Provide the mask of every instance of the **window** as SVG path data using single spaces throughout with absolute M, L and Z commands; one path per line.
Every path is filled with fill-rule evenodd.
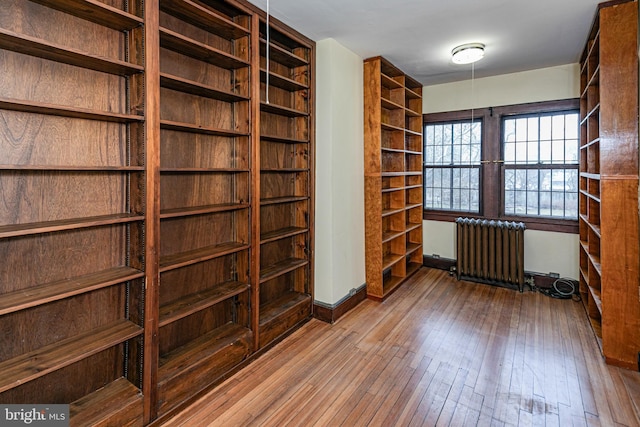
M 503 119 L 504 181 L 504 215 L 553 217 L 577 220 L 578 208 L 578 112 L 560 112 L 554 113 L 508 117 Z
M 475 120 L 472 127 L 470 120 L 457 122 L 429 124 L 425 126 L 425 137 L 424 204 L 425 208 L 465 212 L 479 212 L 480 202 L 479 192 L 481 149 L 481 122 Z
M 485 218 L 524 221 L 530 229 L 577 233 L 578 198 L 579 108 L 578 100 L 554 101 L 424 115 L 424 219 L 454 221 L 457 217 L 466 215 Z

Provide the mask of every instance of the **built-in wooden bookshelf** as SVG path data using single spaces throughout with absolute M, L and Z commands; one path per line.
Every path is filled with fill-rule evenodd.
M 259 182 L 260 220 L 255 256 L 261 270 L 254 301 L 258 334 L 255 346 L 262 348 L 280 337 L 294 326 L 305 320 L 312 313 L 313 295 L 313 250 L 313 181 L 314 169 L 313 156 L 314 148 L 312 115 L 314 103 L 312 88 L 313 46 L 306 40 L 272 26 L 268 30 L 264 20 L 260 25 L 259 39 L 260 49 L 260 137 L 258 161 L 260 165 Z
M 638 369 L 638 355 L 640 351 L 640 304 L 638 298 L 638 277 L 639 271 L 638 244 L 638 104 L 637 22 L 638 10 L 637 1 L 612 1 L 600 5 L 581 60 L 581 136 L 579 197 L 580 263 L 580 294 L 606 362 L 632 369 Z
M 159 326 L 158 411 L 162 414 L 211 384 L 213 378 L 219 377 L 248 357 L 252 350 L 253 338 L 250 326 L 250 227 L 251 223 L 250 196 L 250 81 L 251 77 L 250 52 L 251 17 L 247 12 L 225 4 L 207 4 L 186 0 L 160 0 L 160 7 L 160 191 L 160 264 Z
M 422 150 L 422 85 L 381 57 L 366 59 L 364 63 L 365 159 L 365 226 L 367 295 L 374 299 L 383 299 L 422 266 L 422 221 L 423 201 L 422 178 L 423 171 Z
M 264 12 L 242 0 L 9 0 L 0 16 L 0 183 L 0 250 L 3 260 L 0 283 L 0 403 L 70 403 L 71 425 L 145 425 L 165 416 L 213 385 L 311 317 L 313 289 L 314 43 L 273 18 L 267 33 Z
M 127 9 L 96 2 L 52 0 L 4 2 L 0 22 L 0 78 L 3 87 L 0 102 L 0 176 L 3 205 L 0 211 L 0 251 L 4 263 L 0 277 L 0 403 L 68 403 L 74 418 L 89 426 L 105 419 L 123 420 L 143 418 L 142 378 L 141 373 L 144 329 L 145 227 L 147 216 L 145 201 L 145 108 L 144 21 L 141 1 L 131 1 Z

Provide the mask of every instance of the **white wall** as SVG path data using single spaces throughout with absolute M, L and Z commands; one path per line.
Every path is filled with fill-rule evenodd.
M 507 105 L 531 102 L 554 100 L 579 97 L 579 64 L 570 64 L 561 66 L 478 79 L 473 82 L 473 96 L 471 81 L 466 81 L 423 87 L 423 112 L 428 113 Z M 554 272 L 563 277 L 578 278 L 579 270 L 579 254 L 578 250 L 579 238 L 577 234 L 556 233 L 533 230 L 525 230 L 525 270 L 542 273 Z M 423 221 L 424 243 L 423 250 L 426 255 L 438 254 L 442 257 L 455 259 L 455 224 L 435 221 Z
M 363 85 L 363 59 L 347 49 L 331 38 L 317 42 L 316 95 L 316 192 L 315 247 L 315 301 L 332 305 L 349 295 L 351 289 L 360 287 L 365 283 L 364 232 Z
M 579 63 L 559 66 L 478 79 L 473 81 L 473 96 L 471 80 L 430 86 L 424 86 L 423 91 L 423 113 L 429 113 L 462 110 L 464 109 L 490 107 L 579 97 Z

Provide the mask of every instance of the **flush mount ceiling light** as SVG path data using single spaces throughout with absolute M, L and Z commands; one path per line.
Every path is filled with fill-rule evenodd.
M 457 64 L 468 64 L 476 62 L 484 57 L 484 51 L 485 45 L 481 43 L 470 43 L 468 44 L 460 45 L 452 50 L 452 61 Z

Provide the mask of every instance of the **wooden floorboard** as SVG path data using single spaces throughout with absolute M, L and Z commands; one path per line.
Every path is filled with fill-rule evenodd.
M 581 303 L 569 300 L 556 300 L 537 293 L 517 291 L 456 280 L 441 270 L 422 269 L 381 304 L 367 299 L 332 325 L 313 319 L 257 360 L 162 425 L 167 427 L 226 426 L 549 426 L 640 426 L 640 374 L 604 364 Z

